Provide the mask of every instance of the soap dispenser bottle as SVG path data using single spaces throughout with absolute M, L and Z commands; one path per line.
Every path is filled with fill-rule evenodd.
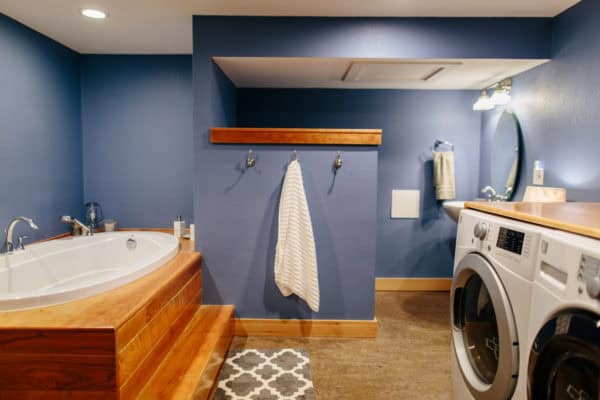
M 185 233 L 185 222 L 182 218 L 182 216 L 179 216 L 175 219 L 174 224 L 174 236 L 178 237 L 178 238 L 182 237 Z
M 543 185 L 544 183 L 544 161 L 538 160 L 537 159 L 534 163 L 533 176 L 533 184 L 536 185 Z

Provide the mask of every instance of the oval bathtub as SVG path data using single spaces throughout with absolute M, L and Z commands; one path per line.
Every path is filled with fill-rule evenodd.
M 11 311 L 53 305 L 84 298 L 127 284 L 157 269 L 175 256 L 179 247 L 179 240 L 172 235 L 156 232 L 123 232 L 99 233 L 92 236 L 69 237 L 31 245 L 10 255 L 0 255 L 0 311 Z

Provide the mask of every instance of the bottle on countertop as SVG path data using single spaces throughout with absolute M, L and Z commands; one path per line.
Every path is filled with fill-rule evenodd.
M 178 238 L 182 237 L 185 233 L 185 222 L 182 218 L 182 216 L 178 216 L 174 222 L 174 236 L 178 237 Z
M 190 224 L 190 239 L 191 241 L 195 241 L 195 224 Z

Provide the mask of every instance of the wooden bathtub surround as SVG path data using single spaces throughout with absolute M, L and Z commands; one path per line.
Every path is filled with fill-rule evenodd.
M 600 203 L 579 203 L 575 202 L 559 203 L 537 203 L 515 202 L 466 202 L 464 207 L 518 220 L 582 235 L 591 237 L 596 239 L 600 239 Z
M 179 253 L 161 268 L 142 278 L 122 287 L 88 298 L 64 304 L 31 310 L 8 312 L 0 312 L 0 399 L 113 399 L 158 398 L 141 396 L 140 393 L 152 393 L 150 383 L 157 380 L 156 371 L 180 371 L 182 376 L 171 376 L 170 386 L 183 400 L 185 388 L 190 389 L 190 395 L 208 385 L 206 378 L 216 374 L 231 339 L 233 306 L 201 307 L 201 255 L 193 251 L 193 243 L 182 239 Z M 164 391 L 160 399 L 170 399 Z M 169 375 L 163 372 L 161 379 Z M 187 383 L 181 386 L 181 378 Z M 161 381 L 164 390 L 168 387 Z M 186 344 L 193 339 L 193 345 Z
M 183 333 L 172 347 L 164 362 L 157 369 L 139 395 L 139 399 L 171 399 L 175 400 L 198 399 L 207 399 L 210 393 L 233 337 L 233 306 L 202 306 L 197 311 Z
M 382 129 L 342 129 L 304 128 L 219 128 L 215 127 L 210 129 L 210 142 L 214 144 L 277 144 L 330 145 L 366 145 L 373 146 L 380 145 L 382 141 Z

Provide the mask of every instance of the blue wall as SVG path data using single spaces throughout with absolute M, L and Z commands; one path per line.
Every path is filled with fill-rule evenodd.
M 552 62 L 518 76 L 514 85 L 514 108 L 521 121 L 525 139 L 526 165 L 522 177 L 522 182 L 531 183 L 533 162 L 538 159 L 545 160 L 545 186 L 567 187 L 568 199 L 578 201 L 600 201 L 600 166 L 598 162 L 598 150 L 600 141 L 598 111 L 600 104 L 600 74 L 600 24 L 600 3 L 593 0 L 583 0 L 580 4 L 567 11 L 554 20 L 553 33 Z
M 600 25 L 600 3 L 592 0 L 585 0 L 554 19 L 553 32 L 552 61 L 514 78 L 512 107 L 520 121 L 524 138 L 525 166 L 521 169 L 519 189 L 514 199 L 522 199 L 525 187 L 532 182 L 533 161 L 545 160 L 545 186 L 567 187 L 568 199 L 574 201 L 600 201 L 600 168 L 597 151 L 600 138 L 598 131 L 598 109 L 600 105 L 600 76 L 598 72 L 600 68 Z M 484 113 L 482 125 L 482 143 L 487 143 L 497 122 L 500 109 Z M 482 161 L 490 151 L 488 145 L 482 147 Z
M 84 55 L 82 59 L 82 96 L 83 148 L 85 201 L 97 201 L 102 205 L 105 217 L 116 217 L 122 227 L 171 227 L 175 216 L 182 215 L 190 223 L 193 212 L 192 197 L 193 166 L 192 103 L 191 56 L 134 56 Z
M 404 277 L 451 276 L 456 224 L 447 217 L 439 202 L 435 201 L 432 178 L 431 146 L 437 137 L 455 143 L 456 163 L 457 199 L 471 199 L 477 194 L 478 158 L 479 147 L 480 115 L 470 110 L 478 92 L 468 91 L 355 90 L 275 90 L 241 89 L 238 98 L 238 125 L 243 126 L 333 127 L 344 128 L 383 128 L 383 144 L 378 149 L 377 254 L 376 275 L 382 277 Z M 392 189 L 418 189 L 422 192 L 421 219 L 390 219 L 391 193 Z M 344 147 L 344 159 L 348 149 Z M 334 155 L 329 154 L 330 163 Z
M 45 235 L 54 235 L 66 230 L 65 226 L 60 224 L 59 217 L 63 214 L 79 215 L 82 203 L 82 180 L 79 55 L 63 46 L 5 16 L 0 14 L 0 183 L 0 229 L 4 229 L 11 218 L 20 215 L 32 217 Z M 42 237 L 23 229 L 34 240 Z
M 67 214 L 81 217 L 84 201 L 100 201 L 107 216 L 118 218 L 121 226 L 138 227 L 169 227 L 176 215 L 182 215 L 191 222 L 193 214 L 192 190 L 193 161 L 191 56 L 113 56 L 81 55 L 5 16 L 0 14 L 0 128 L 2 144 L 0 151 L 0 178 L 3 183 L 0 193 L 0 226 L 4 227 L 12 216 L 24 215 L 33 217 L 45 235 L 55 235 L 68 229 L 59 222 L 60 215 Z M 35 240 L 42 235 L 29 234 Z
M 306 176 L 313 181 L 307 189 L 316 214 L 328 215 L 315 222 L 319 227 L 317 242 L 320 263 L 320 283 L 328 292 L 321 312 L 313 316 L 302 305 L 281 298 L 275 291 L 270 274 L 272 269 L 273 223 L 274 207 L 283 170 L 289 158 L 290 146 L 254 149 L 263 156 L 258 162 L 265 166 L 262 175 L 241 174 L 239 164 L 244 158 L 248 147 L 209 145 L 208 127 L 222 125 L 235 125 L 235 91 L 227 86 L 211 60 L 213 56 L 378 57 L 387 58 L 436 58 L 453 57 L 476 58 L 548 58 L 550 50 L 551 21 L 542 19 L 412 19 L 208 17 L 195 16 L 194 21 L 194 51 L 193 55 L 195 160 L 194 213 L 199 232 L 197 246 L 204 253 L 205 267 L 204 297 L 211 302 L 235 303 L 241 317 L 369 318 L 373 316 L 373 279 L 377 255 L 375 243 L 378 208 L 383 214 L 387 199 L 383 195 L 377 207 L 377 149 L 347 149 L 346 179 L 337 182 L 339 192 L 348 198 L 348 208 L 331 204 L 333 197 L 325 197 L 329 170 L 336 148 L 302 148 Z M 412 240 L 411 247 L 419 246 L 418 254 L 406 246 L 396 257 L 385 255 L 380 272 L 387 275 L 450 275 L 450 245 L 447 240 L 453 228 L 434 204 L 424 206 L 427 216 L 419 221 L 405 221 L 383 228 L 383 252 L 404 240 Z M 459 131 L 449 130 L 442 117 L 457 105 L 466 105 L 469 110 L 473 97 L 467 102 L 447 98 L 440 101 L 442 111 L 436 124 L 423 121 L 408 125 L 407 129 L 423 127 L 423 141 L 410 139 L 411 147 L 403 152 L 403 138 L 391 145 L 390 150 L 412 158 L 404 161 L 413 172 L 406 181 L 394 182 L 394 177 L 380 177 L 379 181 L 389 186 L 409 184 L 426 188 L 423 154 L 436 136 L 453 136 Z M 423 235 L 412 238 L 408 237 L 418 224 Z M 383 159 L 380 167 L 397 164 L 391 159 Z M 240 179 L 234 188 L 245 187 L 244 193 L 227 189 Z M 439 245 L 432 244 L 436 234 L 446 241 Z M 476 124 L 473 141 L 476 148 L 479 130 Z M 353 230 L 364 231 L 359 241 L 354 235 Z M 425 101 L 417 107 L 424 111 L 428 106 Z M 433 248 L 442 251 L 425 256 Z M 404 265 L 406 256 L 410 258 L 410 266 Z M 433 133 L 433 125 L 442 131 Z M 407 113 L 414 109 L 407 103 Z M 328 241 L 325 231 L 332 232 Z M 461 192 L 469 192 L 468 184 Z M 475 169 L 478 157 L 473 157 Z
M 317 246 L 321 295 L 320 312 L 315 314 L 295 296 L 284 298 L 274 284 L 273 269 L 274 252 L 277 236 L 277 209 L 282 181 L 292 148 L 288 146 L 251 146 L 257 155 L 257 167 L 245 172 L 243 165 L 249 146 L 210 145 L 205 131 L 197 137 L 195 218 L 198 228 L 197 243 L 203 254 L 203 300 L 207 303 L 234 303 L 239 317 L 373 319 L 373 304 L 376 188 L 377 182 L 377 151 L 373 148 L 357 148 L 345 155 L 347 165 L 334 182 L 331 167 L 337 148 L 303 146 L 298 148 Z M 208 86 L 214 100 L 208 108 L 211 125 L 220 126 L 236 125 L 237 90 L 215 65 L 211 65 L 212 84 Z M 205 85 L 200 90 L 204 93 Z

